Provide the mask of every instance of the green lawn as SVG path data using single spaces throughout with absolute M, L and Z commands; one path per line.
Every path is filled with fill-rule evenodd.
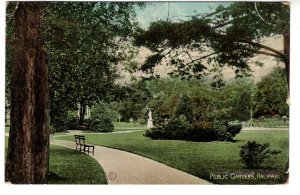
M 5 133 L 9 133 L 9 127 L 5 127 Z
M 211 174 L 227 174 L 233 174 L 246 175 L 250 171 L 254 171 L 244 169 L 243 165 L 239 160 L 239 156 L 240 146 L 245 144 L 249 140 L 255 140 L 261 143 L 269 142 L 271 144 L 271 148 L 282 150 L 282 154 L 276 158 L 272 157 L 263 164 L 263 168 L 258 170 L 253 170 L 257 173 L 266 174 L 266 171 L 272 170 L 273 172 L 282 174 L 285 170 L 285 166 L 288 158 L 288 131 L 268 130 L 270 131 L 244 131 L 237 135 L 235 142 L 211 142 L 207 143 L 199 142 L 175 141 L 165 140 L 152 140 L 143 136 L 143 132 L 137 132 L 125 134 L 86 135 L 86 139 L 90 143 L 119 149 L 142 155 L 175 168 L 189 173 L 201 178 L 206 179 L 215 183 L 224 184 L 269 184 L 282 183 L 283 178 L 275 179 L 238 179 L 234 178 L 226 179 L 214 179 Z M 68 136 L 66 137 L 56 138 L 73 141 L 73 136 Z
M 146 129 L 146 126 L 144 126 L 140 124 L 136 123 L 120 122 L 113 122 L 114 127 L 115 127 L 114 131 L 121 131 L 136 130 L 142 130 Z
M 48 180 L 48 184 L 107 184 L 107 182 L 104 171 L 100 166 L 97 161 L 88 155 L 78 151 L 62 147 L 51 145 L 50 160 L 50 176 Z
M 284 121 L 283 119 L 271 118 L 267 118 L 263 119 L 253 119 L 252 123 L 254 127 L 267 127 L 271 128 L 282 127 L 289 127 L 289 120 Z
M 59 146 L 51 145 L 50 150 L 50 175 L 48 179 L 48 184 L 107 184 L 106 176 L 103 170 L 100 166 L 97 161 L 90 156 L 84 153 L 74 150 Z M 7 150 L 8 136 L 5 136 L 5 151 Z

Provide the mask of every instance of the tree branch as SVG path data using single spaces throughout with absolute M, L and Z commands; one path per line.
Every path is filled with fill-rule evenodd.
M 210 27 L 213 29 L 215 29 L 223 27 L 232 23 L 234 21 L 232 20 L 222 23 L 216 24 L 217 25 Z
M 241 49 L 249 51 L 252 51 L 258 54 L 261 54 L 270 56 L 278 58 L 282 58 L 282 56 L 272 53 L 263 51 L 255 50 L 256 49 L 245 48 L 241 47 L 243 48 L 238 48 Z
M 192 62 L 194 60 L 188 51 L 183 52 L 186 53 Z
M 188 17 L 193 18 L 200 17 L 200 19 L 203 19 L 214 16 L 215 15 L 221 13 L 225 11 L 225 9 L 221 10 L 220 10 L 205 14 L 201 13 L 194 15 L 181 15 L 181 17 Z
M 202 56 L 198 58 L 193 60 L 186 64 L 187 65 L 188 65 L 202 59 L 204 59 L 216 54 L 220 52 L 214 52 L 209 54 L 208 54 L 204 56 Z
M 278 55 L 277 56 L 277 57 L 284 58 L 286 58 L 286 56 L 282 53 L 279 51 L 267 46 L 263 45 L 259 43 L 253 42 L 248 40 L 242 39 L 241 39 L 237 41 L 240 41 L 238 42 L 246 43 L 253 46 L 259 47 L 272 52 Z

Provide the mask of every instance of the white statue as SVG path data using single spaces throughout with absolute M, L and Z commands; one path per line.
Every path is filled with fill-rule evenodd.
M 151 108 L 148 115 L 150 120 L 152 120 L 152 113 Z
M 151 108 L 148 114 L 149 119 L 148 117 L 147 129 L 148 128 L 150 129 L 154 127 L 153 123 L 152 114 Z

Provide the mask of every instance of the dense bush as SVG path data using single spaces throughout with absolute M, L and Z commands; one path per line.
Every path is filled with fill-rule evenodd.
M 55 132 L 60 132 L 68 130 L 72 130 L 79 129 L 78 118 L 76 115 L 76 113 L 71 111 L 66 111 L 68 112 L 62 113 L 60 115 L 54 118 L 55 119 L 51 121 L 52 125 L 52 129 L 53 127 L 55 130 Z
M 87 126 L 87 129 L 91 131 L 100 132 L 112 132 L 114 130 L 114 126 L 111 119 L 107 118 L 99 118 L 101 119 L 96 119 L 90 120 L 90 121 Z
M 201 142 L 220 141 L 232 141 L 235 135 L 241 131 L 242 125 L 240 124 L 233 124 L 229 125 L 224 122 L 220 121 L 216 121 L 212 122 L 203 120 L 204 121 L 198 121 L 191 124 L 186 121 L 188 120 L 183 118 L 181 114 L 181 117 L 172 119 L 166 124 L 162 125 L 150 130 L 147 130 L 145 136 L 154 139 L 159 139 L 180 140 L 197 141 Z
M 91 109 L 91 118 L 87 125 L 87 129 L 91 131 L 100 132 L 112 132 L 114 129 L 113 122 L 114 114 L 110 108 L 105 104 L 104 103 L 100 103 L 96 105 Z
M 248 141 L 246 145 L 241 146 L 240 157 L 241 157 L 240 161 L 243 162 L 246 168 L 251 168 L 249 169 L 257 168 L 268 158 L 269 158 L 273 155 L 277 155 L 281 153 L 281 151 L 279 150 L 273 150 L 269 149 L 269 143 L 265 143 L 263 144 L 257 143 L 254 141 Z
M 234 138 L 239 132 L 240 134 L 240 132 L 242 128 L 242 124 L 237 122 L 231 122 L 233 123 L 228 123 L 227 126 L 227 130 L 225 131 L 229 132 Z

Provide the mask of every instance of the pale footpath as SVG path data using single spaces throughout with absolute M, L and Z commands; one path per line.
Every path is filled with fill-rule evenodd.
M 94 156 L 91 154 L 92 157 L 96 159 L 104 170 L 107 178 L 108 184 L 212 184 L 207 181 L 196 177 L 179 170 L 170 167 L 152 160 L 138 155 L 123 151 L 100 146 L 95 146 Z M 51 141 L 51 144 L 59 145 L 73 149 L 75 149 L 75 143 L 70 141 L 57 140 L 54 136 Z

